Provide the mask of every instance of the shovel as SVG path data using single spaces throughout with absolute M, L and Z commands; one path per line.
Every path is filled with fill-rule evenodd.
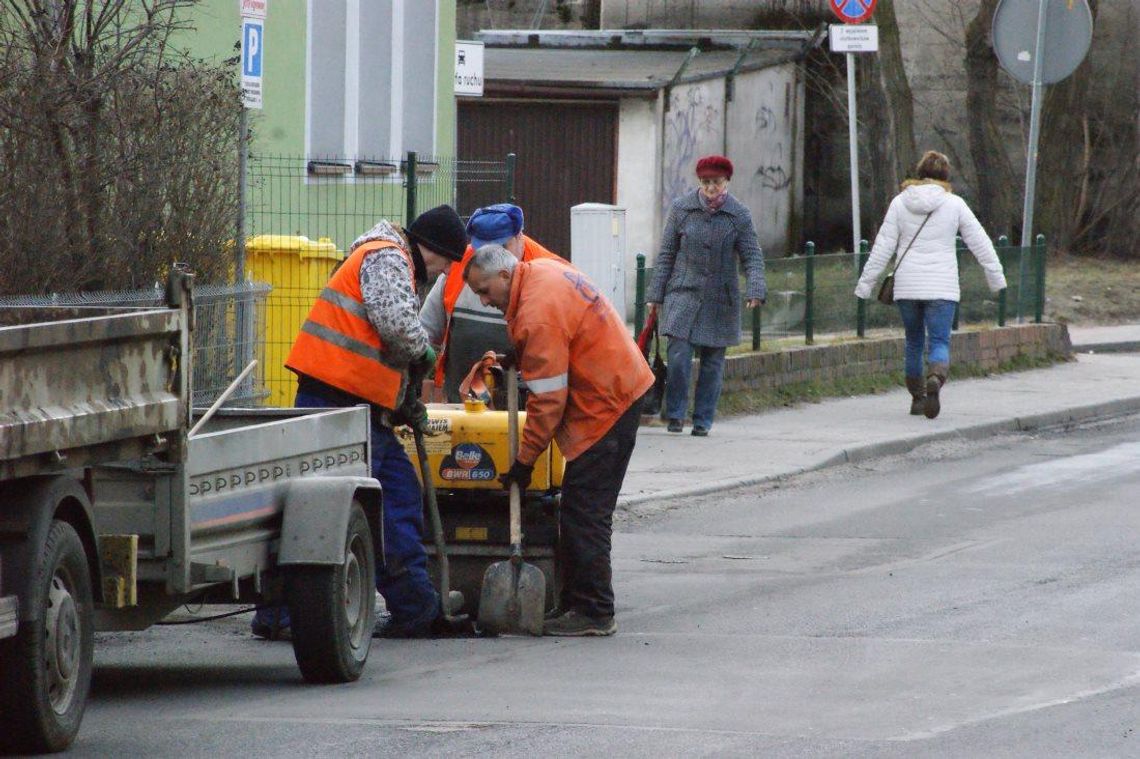
M 455 614 L 460 610 L 451 608 L 449 566 L 449 559 L 431 470 L 424 440 L 424 432 L 417 426 L 412 426 L 416 448 L 428 509 L 439 568 L 439 590 L 444 620 L 453 625 L 458 625 L 469 618 L 464 614 Z
M 482 586 L 478 616 L 479 627 L 488 634 L 508 633 L 541 636 L 545 609 L 545 576 L 536 566 L 522 562 L 521 497 L 517 483 L 512 483 L 509 491 L 510 513 L 510 560 L 492 563 L 486 570 Z M 517 370 L 510 368 L 507 376 L 508 424 L 508 444 L 510 460 L 514 461 L 517 455 L 519 431 L 518 426 L 518 389 Z

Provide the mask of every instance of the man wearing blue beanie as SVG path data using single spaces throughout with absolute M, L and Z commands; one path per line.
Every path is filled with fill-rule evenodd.
M 460 402 L 459 386 L 472 367 L 488 351 L 505 354 L 511 347 L 503 314 L 493 307 L 484 306 L 463 280 L 463 270 L 476 249 L 492 244 L 502 245 L 522 262 L 541 258 L 567 262 L 523 233 L 524 215 L 521 208 L 513 204 L 501 203 L 477 209 L 469 219 L 466 229 L 470 243 L 461 260 L 453 264 L 437 279 L 428 295 L 420 312 L 420 319 L 433 345 L 441 346 L 436 364 L 435 385 L 449 403 Z

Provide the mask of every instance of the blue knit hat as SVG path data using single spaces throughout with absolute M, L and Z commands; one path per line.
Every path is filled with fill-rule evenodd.
M 523 210 L 514 204 L 501 203 L 477 209 L 468 221 L 466 229 L 472 248 L 476 249 L 489 244 L 502 244 L 522 231 L 524 224 Z

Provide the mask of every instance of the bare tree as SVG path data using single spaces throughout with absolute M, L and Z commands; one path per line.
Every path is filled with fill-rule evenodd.
M 189 26 L 182 13 L 192 0 L 5 0 L 0 17 L 0 44 L 5 48 L 0 92 L 0 165 L 7 183 L 0 197 L 0 257 L 25 264 L 2 272 L 0 291 L 17 292 L 130 288 L 152 283 L 175 260 L 190 262 L 207 280 L 226 276 L 225 243 L 232 238 L 236 207 L 236 151 L 240 102 L 232 71 L 193 60 L 170 47 L 170 35 Z
M 970 156 L 978 179 L 976 184 L 977 200 L 975 211 L 984 226 L 994 234 L 1011 235 L 1020 228 L 1020 215 L 1015 190 L 1017 182 L 999 124 L 998 101 L 1001 90 L 999 79 L 999 63 L 990 40 L 993 15 L 999 0 L 982 0 L 977 13 L 966 28 L 966 44 L 965 65 L 967 77 L 967 91 L 966 100 Z
M 880 0 L 877 6 L 875 19 L 879 29 L 879 55 L 860 56 L 860 64 L 864 73 L 860 109 L 861 132 L 866 138 L 865 164 L 869 170 L 870 194 L 864 206 L 869 212 L 876 227 L 884 216 L 887 206 L 898 190 L 899 184 L 915 161 L 914 104 L 901 52 L 899 28 L 894 9 L 894 0 Z

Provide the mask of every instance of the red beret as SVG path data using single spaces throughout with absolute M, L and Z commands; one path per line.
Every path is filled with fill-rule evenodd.
M 698 177 L 713 176 L 724 175 L 727 179 L 731 179 L 733 174 L 733 164 L 728 158 L 720 155 L 709 155 L 699 159 L 696 166 L 696 173 Z

